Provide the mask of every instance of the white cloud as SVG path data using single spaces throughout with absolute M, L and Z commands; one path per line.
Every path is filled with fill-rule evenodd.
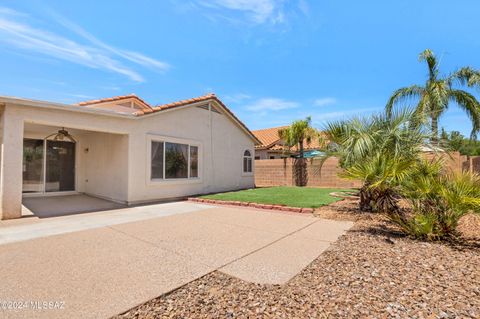
M 263 98 L 257 100 L 250 104 L 246 106 L 246 109 L 251 111 L 258 112 L 273 111 L 277 111 L 295 108 L 299 107 L 299 104 L 296 102 L 286 100 L 277 98 Z
M 232 11 L 241 13 L 251 21 L 256 24 L 270 23 L 275 24 L 284 22 L 285 18 L 283 0 L 194 0 L 197 4 L 203 7 L 219 11 L 225 10 L 226 11 Z M 231 18 L 227 18 L 228 20 L 232 20 Z
M 78 26 L 57 15 L 57 21 L 89 42 L 89 44 L 83 44 L 52 32 L 31 26 L 28 22 L 21 21 L 24 15 L 10 9 L 0 7 L 0 43 L 2 42 L 20 49 L 31 51 L 59 59 L 97 69 L 105 70 L 126 76 L 132 80 L 138 82 L 143 82 L 144 80 L 140 74 L 130 66 L 124 65 L 126 61 L 161 71 L 165 71 L 169 66 L 165 63 L 143 55 L 139 53 L 118 49 L 108 45 L 93 36 Z
M 362 116 L 373 113 L 378 112 L 384 109 L 380 107 L 369 107 L 367 108 L 362 108 L 346 110 L 323 113 L 317 113 L 312 115 L 312 119 L 314 119 L 314 122 L 318 124 L 321 123 L 325 123 L 326 121 L 347 119 L 356 116 Z
M 338 101 L 334 98 L 330 97 L 325 97 L 327 98 L 319 98 L 314 101 L 314 105 L 317 106 L 326 106 L 331 105 L 336 103 Z
M 227 102 L 234 103 L 238 104 L 250 99 L 251 99 L 251 96 L 247 94 L 241 93 L 238 93 L 230 95 L 225 95 L 224 98 Z

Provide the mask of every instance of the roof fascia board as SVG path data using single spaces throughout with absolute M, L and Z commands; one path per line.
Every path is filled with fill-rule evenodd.
M 41 108 L 44 109 L 55 109 L 59 110 L 90 114 L 102 115 L 116 117 L 134 119 L 138 117 L 132 114 L 127 114 L 101 109 L 90 108 L 83 106 L 78 106 L 53 102 L 49 102 L 36 100 L 25 99 L 13 97 L 0 96 L 0 103 L 10 104 L 17 105 L 22 105 Z

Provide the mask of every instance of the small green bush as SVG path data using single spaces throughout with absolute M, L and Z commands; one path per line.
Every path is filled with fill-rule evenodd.
M 437 240 L 455 236 L 458 223 L 461 217 L 471 212 L 480 213 L 480 175 L 466 172 L 458 173 L 442 173 L 442 161 L 429 162 L 422 160 L 413 170 L 402 186 L 403 198 L 407 200 L 411 210 L 399 210 L 388 214 L 390 220 L 400 227 L 404 232 L 413 237 L 430 240 Z

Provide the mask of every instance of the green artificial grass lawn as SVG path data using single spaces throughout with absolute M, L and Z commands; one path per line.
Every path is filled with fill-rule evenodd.
M 340 200 L 340 198 L 330 196 L 329 193 L 333 192 L 344 191 L 344 189 L 316 188 L 298 187 L 270 187 L 268 188 L 259 188 L 223 193 L 202 196 L 199 198 L 208 199 L 231 201 L 252 202 L 262 204 L 269 204 L 284 205 L 292 207 L 311 208 L 317 208 Z

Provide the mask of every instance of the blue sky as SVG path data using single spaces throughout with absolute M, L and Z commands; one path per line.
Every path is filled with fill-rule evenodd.
M 74 1 L 3 1 L 0 5 L 0 94 L 69 103 L 96 98 L 135 93 L 154 105 L 214 92 L 252 129 L 289 124 L 292 120 L 311 115 L 315 126 L 320 127 L 327 121 L 382 110 L 391 92 L 400 87 L 424 82 L 427 72 L 425 65 L 418 62 L 418 54 L 427 47 L 431 49 L 441 58 L 441 69 L 447 73 L 466 64 L 480 69 L 480 43 L 478 39 L 480 2 L 472 0 L 463 0 L 461 6 L 447 0 L 401 1 L 252 0 Z M 468 135 L 471 127 L 466 116 L 453 104 L 441 123 L 449 130 L 458 130 Z

